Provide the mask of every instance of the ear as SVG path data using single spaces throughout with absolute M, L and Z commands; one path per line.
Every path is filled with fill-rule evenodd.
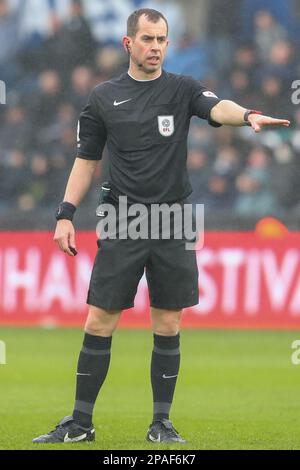
M 131 40 L 128 36 L 124 36 L 122 40 L 122 43 L 124 48 L 127 53 L 130 53 Z

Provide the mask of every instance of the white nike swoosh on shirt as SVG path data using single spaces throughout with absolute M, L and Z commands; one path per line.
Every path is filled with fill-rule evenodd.
M 118 106 L 122 104 L 132 100 L 133 99 L 129 99 L 122 101 L 118 102 L 115 100 L 113 104 L 114 106 Z
M 76 375 L 83 376 L 89 376 L 92 374 L 80 373 L 76 373 Z
M 164 374 L 163 375 L 162 377 L 166 379 L 170 378 L 174 378 L 178 376 L 176 375 L 168 376 Z

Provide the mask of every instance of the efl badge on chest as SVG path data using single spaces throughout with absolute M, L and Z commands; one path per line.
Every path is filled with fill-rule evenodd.
M 158 123 L 159 131 L 162 136 L 167 137 L 171 136 L 174 132 L 174 116 L 158 116 Z

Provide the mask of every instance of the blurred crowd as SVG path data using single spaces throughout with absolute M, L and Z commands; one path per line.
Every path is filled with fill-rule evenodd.
M 55 207 L 62 198 L 66 182 L 76 154 L 76 130 L 78 116 L 94 86 L 126 70 L 129 60 L 120 45 L 121 36 L 125 33 L 126 18 L 133 9 L 148 6 L 159 9 L 169 18 L 172 44 L 165 65 L 165 70 L 191 75 L 203 82 L 221 98 L 233 100 L 245 107 L 258 109 L 275 117 L 291 119 L 291 128 L 271 129 L 257 135 L 247 126 L 241 128 L 223 127 L 215 130 L 197 118 L 193 118 L 189 138 L 188 166 L 194 191 L 192 197 L 193 202 L 204 203 L 209 212 L 223 215 L 227 213 L 245 217 L 275 214 L 283 217 L 288 213 L 300 214 L 300 110 L 297 100 L 297 89 L 291 86 L 300 76 L 300 61 L 299 50 L 296 46 L 300 37 L 300 6 L 292 0 L 211 0 L 206 2 L 207 14 L 207 27 L 204 35 L 192 35 L 184 18 L 184 8 L 180 1 L 104 0 L 0 0 L 0 79 L 5 82 L 7 90 L 6 105 L 0 105 L 0 216 L 14 209 L 25 213 Z M 105 176 L 106 158 L 95 175 L 96 186 Z M 85 202 L 97 205 L 92 191 Z

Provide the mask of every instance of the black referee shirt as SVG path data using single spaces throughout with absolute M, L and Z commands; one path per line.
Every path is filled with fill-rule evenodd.
M 187 139 L 191 117 L 195 115 L 207 120 L 214 126 L 219 125 L 210 121 L 210 111 L 220 100 L 199 82 L 190 77 L 163 72 L 159 78 L 147 81 L 139 81 L 134 79 L 127 73 L 96 86 L 90 96 L 87 104 L 80 116 L 78 128 L 78 157 L 93 160 L 100 160 L 106 141 L 109 155 L 109 177 L 114 196 L 126 195 L 129 202 L 153 203 L 174 202 L 187 197 L 192 191 L 186 169 L 187 149 Z

